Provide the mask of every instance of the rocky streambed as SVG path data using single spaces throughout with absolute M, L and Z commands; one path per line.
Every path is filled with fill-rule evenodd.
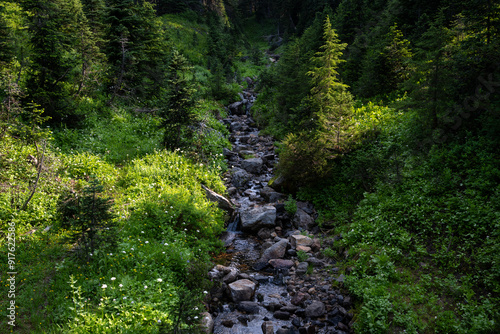
M 223 237 L 230 259 L 226 265 L 217 265 L 208 273 L 216 283 L 209 296 L 209 315 L 205 318 L 209 323 L 207 332 L 221 333 L 262 333 L 266 334 L 311 333 L 350 333 L 352 321 L 351 298 L 343 295 L 331 285 L 334 281 L 343 282 L 343 275 L 339 275 L 334 261 L 324 256 L 321 250 L 332 244 L 322 244 L 316 221 L 317 214 L 311 203 L 297 202 L 297 210 L 293 215 L 285 210 L 284 200 L 288 197 L 274 184 L 270 184 L 278 158 L 274 150 L 274 142 L 271 137 L 261 135 L 248 111 L 256 98 L 252 90 L 246 90 L 239 101 L 229 105 L 230 116 L 223 121 L 231 131 L 232 149 L 224 152 L 230 168 L 225 178 L 231 203 L 237 209 Z

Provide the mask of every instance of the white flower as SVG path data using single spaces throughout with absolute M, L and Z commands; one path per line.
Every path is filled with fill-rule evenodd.
M 107 287 L 106 283 L 105 285 L 104 283 L 102 286 L 103 289 L 106 289 Z
M 147 289 L 149 287 L 146 285 L 145 284 L 144 289 Z
M 165 252 L 161 252 L 164 254 L 165 254 Z
M 120 289 L 122 286 L 123 288 L 123 284 L 119 284 Z
M 145 244 L 148 244 L 149 242 L 150 241 L 145 241 Z
M 116 277 L 111 277 L 112 282 L 113 281 L 116 280 Z
M 158 282 L 162 282 L 162 279 L 160 278 L 157 279 Z
M 168 243 L 163 244 L 166 246 L 168 246 Z
M 123 251 L 121 252 L 125 254 L 126 252 L 127 251 Z
M 141 231 L 141 233 L 144 233 L 144 231 Z
M 128 298 L 126 297 L 125 295 L 123 298 L 124 300 Z
M 198 319 L 198 316 L 195 316 L 194 319 Z
M 203 291 L 204 294 L 208 294 L 208 292 L 207 291 Z
M 132 252 L 134 249 L 135 248 L 131 248 Z
M 112 256 L 114 254 L 110 253 L 109 255 Z

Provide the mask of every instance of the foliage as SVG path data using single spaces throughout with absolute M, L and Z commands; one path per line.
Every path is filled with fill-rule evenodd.
M 64 197 L 59 205 L 59 211 L 62 217 L 63 223 L 69 225 L 70 232 L 65 242 L 70 243 L 75 245 L 72 251 L 76 256 L 82 260 L 90 261 L 92 255 L 96 249 L 107 249 L 114 250 L 113 246 L 116 241 L 114 236 L 115 232 L 113 221 L 113 215 L 111 211 L 112 202 L 110 198 L 103 198 L 99 195 L 104 189 L 97 179 L 93 178 L 83 190 L 81 194 L 75 193 L 71 193 Z
M 174 48 L 168 69 L 167 82 L 168 83 L 165 99 L 165 105 L 160 110 L 159 115 L 162 120 L 160 125 L 164 130 L 164 134 L 163 145 L 172 150 L 184 146 L 181 142 L 182 137 L 187 137 L 191 136 L 191 132 L 189 126 L 193 124 L 195 115 L 192 109 L 195 104 L 193 97 L 195 91 L 188 75 L 192 67 L 188 65 L 187 60 Z
M 288 199 L 285 202 L 285 210 L 292 215 L 293 215 L 296 213 L 297 209 L 297 203 L 295 199 L 293 199 L 292 195 L 289 195 Z

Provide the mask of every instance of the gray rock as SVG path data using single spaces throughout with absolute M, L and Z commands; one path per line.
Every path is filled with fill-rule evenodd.
M 252 230 L 256 230 L 263 227 L 274 227 L 276 219 L 276 207 L 269 205 L 258 207 L 241 212 L 240 215 L 241 229 L 247 231 Z
M 280 259 L 272 259 L 267 262 L 274 268 L 277 269 L 288 269 L 292 267 L 293 267 L 294 263 L 292 260 Z
M 265 260 L 267 262 L 272 259 L 281 259 L 285 255 L 288 244 L 289 246 L 288 240 L 284 239 L 282 239 L 269 248 L 265 250 L 261 257 L 261 260 Z
M 246 159 L 242 161 L 241 167 L 248 172 L 254 174 L 260 174 L 263 168 L 263 160 L 260 158 L 249 158 L 251 159 Z
M 248 301 L 251 300 L 255 292 L 256 284 L 248 279 L 243 279 L 234 282 L 228 285 L 231 297 L 234 302 Z
M 310 298 L 310 295 L 306 293 L 301 292 L 297 292 L 293 297 L 290 302 L 294 305 L 298 306 L 302 304 L 305 301 Z M 297 310 L 296 312 L 298 312 Z
M 259 307 L 258 303 L 250 301 L 243 301 L 238 304 L 237 305 L 236 307 L 238 311 L 250 314 L 255 314 L 259 313 Z
M 239 274 L 239 270 L 235 268 L 231 268 L 230 272 L 225 275 L 222 280 L 224 283 L 228 284 L 233 282 L 236 281 L 237 278 Z
M 210 313 L 206 312 L 203 312 L 201 315 L 201 324 L 202 332 L 208 334 L 212 333 L 213 331 L 214 325 L 214 321 Z
M 314 220 L 311 216 L 301 209 L 297 209 L 297 210 L 293 218 L 292 222 L 295 227 L 305 229 L 307 230 L 312 228 L 315 224 Z
M 245 111 L 244 104 L 240 101 L 236 102 L 235 102 L 229 105 L 228 108 L 231 114 L 236 115 L 244 115 L 245 113 Z
M 201 185 L 205 192 L 207 199 L 218 204 L 218 207 L 224 210 L 229 212 L 231 214 L 234 212 L 234 208 L 231 202 L 223 196 L 219 194 L 218 194 L 207 187 L 203 185 Z
M 232 177 L 232 181 L 231 182 L 234 187 L 239 188 L 244 187 L 248 183 L 251 178 L 249 174 L 244 170 L 236 167 L 231 170 Z
M 290 313 L 283 311 L 279 310 L 275 312 L 274 311 L 273 317 L 274 315 L 274 318 L 282 320 L 289 320 L 290 318 Z
M 300 276 L 301 275 L 305 275 L 307 271 L 308 267 L 308 263 L 306 262 L 300 262 L 296 269 L 296 274 Z
M 313 318 L 315 318 L 323 316 L 325 313 L 325 306 L 322 302 L 318 301 L 313 301 L 310 305 L 306 307 L 306 316 Z
M 261 228 L 257 234 L 260 237 L 258 238 L 264 239 L 262 240 L 269 239 L 271 236 L 272 230 L 268 228 Z

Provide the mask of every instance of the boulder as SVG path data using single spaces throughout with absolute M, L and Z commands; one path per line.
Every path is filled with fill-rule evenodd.
M 261 257 L 254 265 L 254 270 L 261 270 L 268 265 L 269 260 L 274 259 L 281 259 L 285 255 L 287 247 L 289 244 L 287 239 L 281 239 L 280 241 L 274 244 L 270 248 L 265 249 Z
M 231 270 L 223 277 L 222 281 L 227 284 L 234 282 L 237 278 L 239 274 L 239 270 L 235 268 L 231 268 Z
M 315 318 L 323 316 L 325 313 L 325 306 L 322 302 L 318 301 L 313 301 L 310 305 L 306 307 L 305 312 L 306 312 L 306 316 L 311 318 Z
M 243 279 L 234 282 L 228 285 L 231 297 L 234 302 L 249 301 L 252 299 L 255 292 L 256 284 L 248 279 Z
M 241 167 L 248 172 L 254 174 L 260 174 L 263 168 L 263 160 L 260 158 L 249 158 L 251 159 L 246 159 L 242 161 Z
M 218 207 L 226 211 L 230 214 L 234 213 L 234 208 L 231 202 L 223 196 L 213 191 L 207 187 L 202 184 L 201 186 L 204 190 L 207 198 L 208 199 L 213 202 L 217 203 Z
M 241 230 L 257 230 L 264 227 L 274 227 L 276 219 L 276 207 L 270 205 L 263 206 L 254 208 L 240 212 Z
M 290 318 L 290 313 L 283 311 L 279 310 L 275 312 L 274 311 L 273 317 L 274 315 L 274 318 L 282 320 L 289 320 Z
M 213 332 L 214 325 L 214 321 L 210 313 L 206 312 L 203 312 L 201 315 L 201 324 L 202 332 L 206 334 L 209 334 Z
M 308 293 L 299 292 L 298 293 L 294 295 L 291 301 L 292 304 L 298 306 L 311 297 L 310 296 Z
M 290 238 L 290 242 L 293 249 L 297 248 L 297 246 L 311 246 L 313 243 L 313 239 L 307 236 L 298 234 L 300 235 L 291 235 Z
M 311 248 L 307 246 L 302 245 L 298 245 L 296 248 L 297 251 L 301 251 L 309 253 L 310 251 L 311 253 Z
M 231 114 L 236 115 L 244 115 L 246 110 L 244 105 L 243 102 L 239 101 L 237 102 L 235 102 L 229 105 L 228 108 Z
M 315 223 L 313 218 L 303 210 L 298 208 L 293 218 L 292 222 L 295 227 L 304 229 L 308 230 L 314 227 Z
M 232 180 L 231 182 L 233 186 L 237 188 L 241 188 L 245 186 L 249 181 L 251 178 L 249 174 L 244 170 L 236 167 L 231 170 Z

